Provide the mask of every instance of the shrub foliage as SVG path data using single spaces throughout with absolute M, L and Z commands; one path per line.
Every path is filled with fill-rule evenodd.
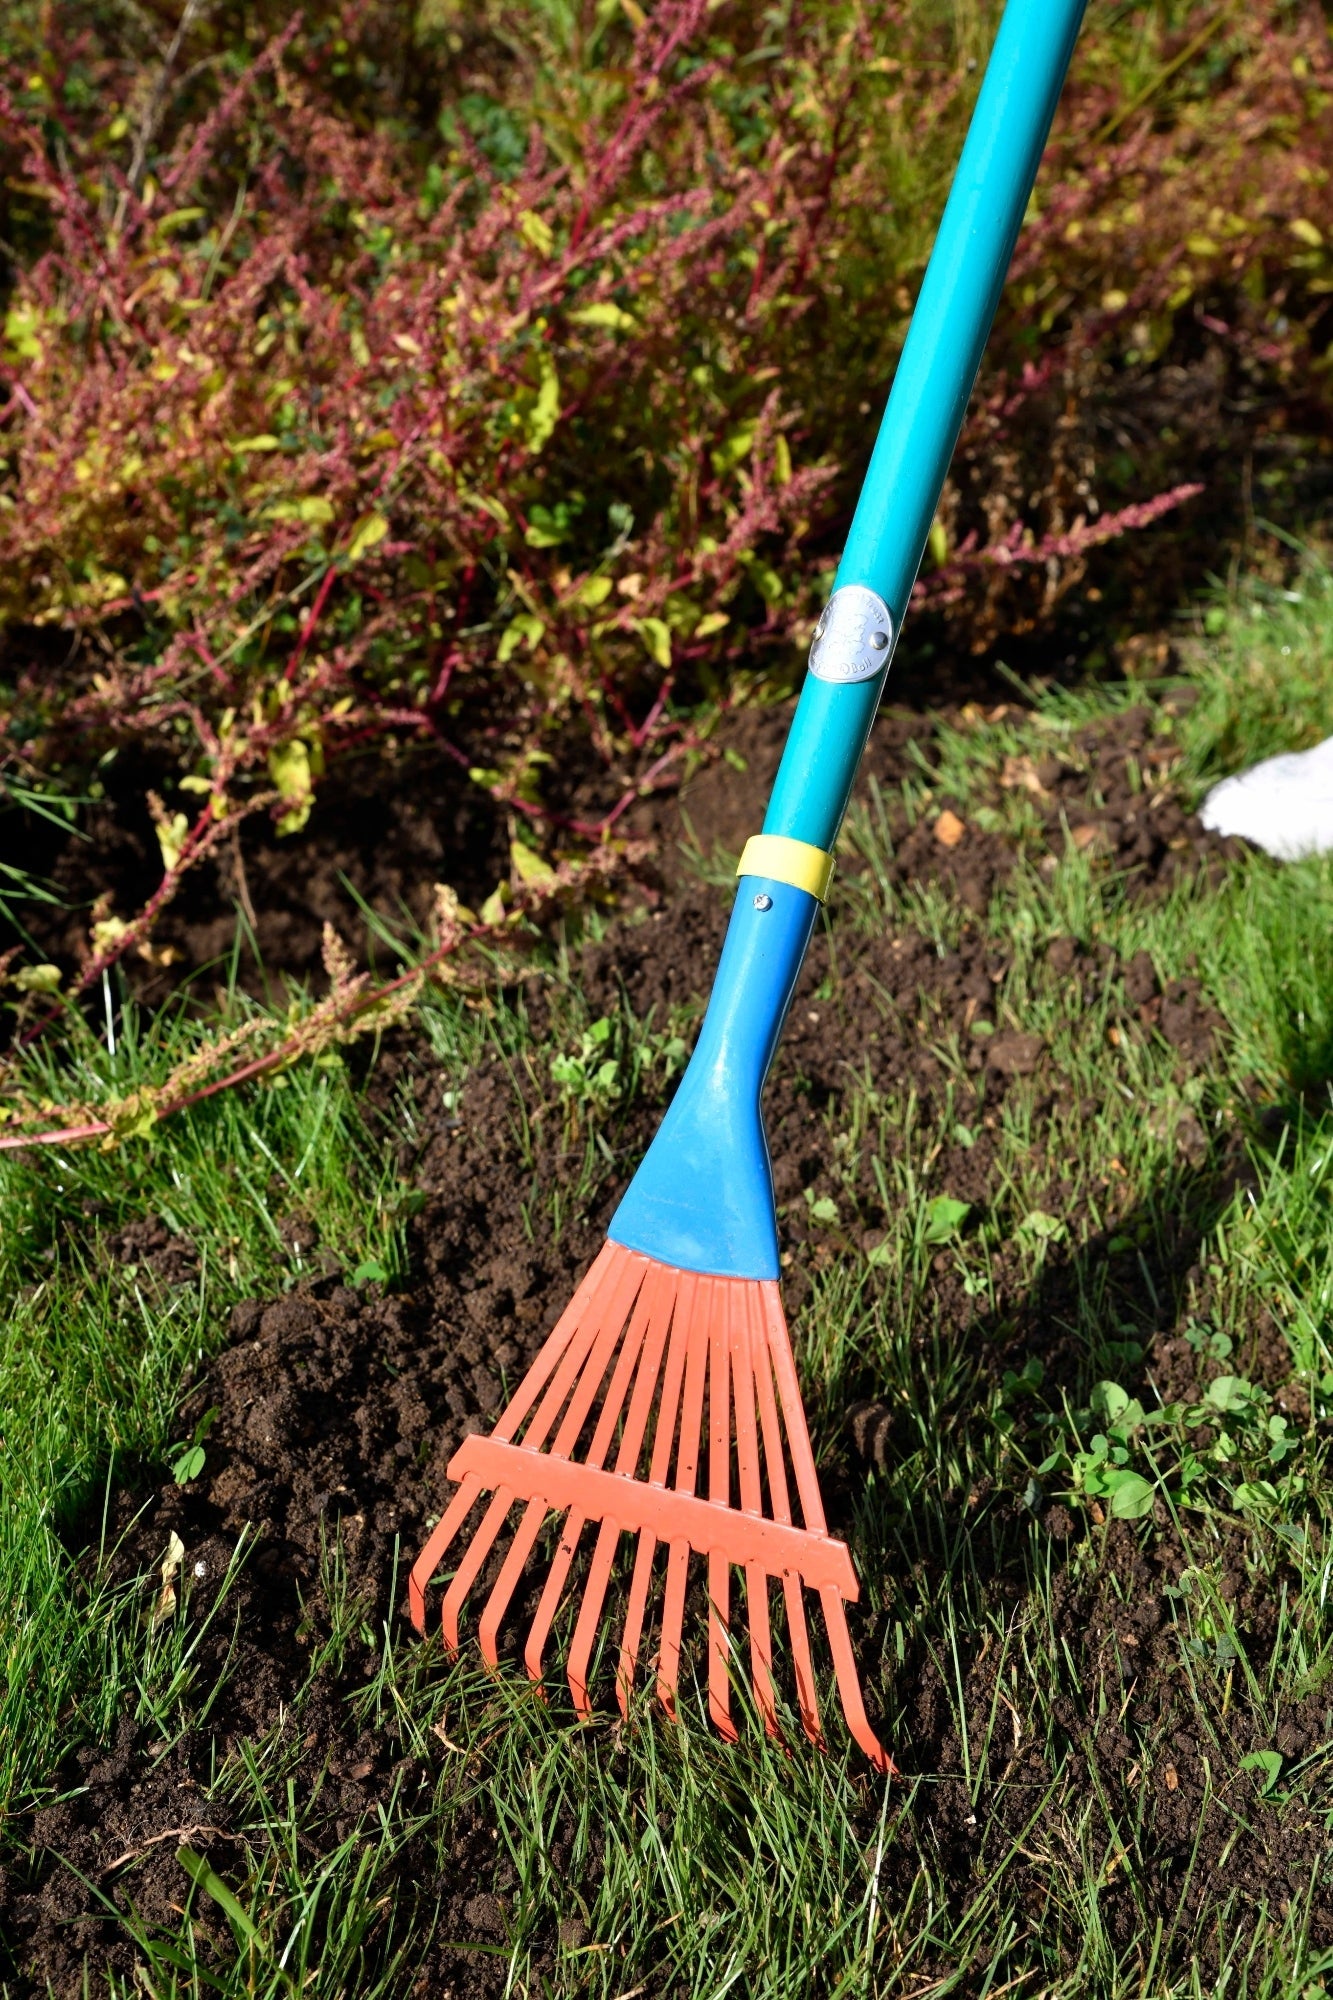
M 0 374 L 0 767 L 15 785 L 73 784 L 130 743 L 148 747 L 177 791 L 153 802 L 165 867 L 163 893 L 240 813 L 266 810 L 297 833 L 328 759 L 371 741 L 431 739 L 514 814 L 521 847 L 605 834 L 637 788 L 668 776 L 683 741 L 683 700 L 756 672 L 788 676 L 829 575 L 997 15 L 895 0 L 759 6 L 752 0 L 544 0 L 527 8 L 428 0 L 418 10 L 318 0 L 293 20 L 190 0 L 183 14 L 26 0 L 0 30 L 6 298 Z M 1331 59 L 1318 5 L 1112 7 L 1095 0 L 918 590 L 964 645 L 1046 626 L 1088 579 L 1094 547 L 1137 526 L 1136 565 L 1168 540 L 1153 523 L 1201 484 L 1213 523 L 1233 498 L 1314 478 L 1329 399 Z M 103 910 L 89 971 L 141 933 Z M 602 807 L 580 820 L 568 775 L 602 765 Z

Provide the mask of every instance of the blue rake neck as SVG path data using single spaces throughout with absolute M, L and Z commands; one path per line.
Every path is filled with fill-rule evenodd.
M 689 1065 L 657 1133 L 611 1223 L 610 1240 L 677 1268 L 721 1276 L 776 1279 L 779 1255 L 770 1162 L 760 1098 L 820 906 L 813 895 L 772 879 L 746 876 L 734 905 L 705 1020 Z

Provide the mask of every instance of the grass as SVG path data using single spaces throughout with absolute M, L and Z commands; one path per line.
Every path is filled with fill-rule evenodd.
M 230 1863 L 182 1868 L 178 1917 L 132 1916 L 141 1991 L 153 1994 L 408 1994 L 432 1931 L 401 1904 L 394 1857 L 423 1836 L 447 1874 L 457 1829 L 483 1813 L 506 1898 L 507 1935 L 489 1947 L 512 1994 L 1166 1996 L 1315 2000 L 1333 1979 L 1333 1957 L 1309 1941 L 1330 1886 L 1322 1852 L 1279 1898 L 1250 1893 L 1199 1843 L 1164 1901 L 1153 1825 L 1183 1714 L 1207 1779 L 1196 1816 L 1232 1815 L 1238 1839 L 1333 1823 L 1333 1626 L 1324 1412 L 1332 1403 L 1333 861 L 1235 860 L 1148 903 L 1071 840 L 1054 870 L 1021 864 L 980 917 L 892 876 L 890 802 L 871 793 L 850 817 L 831 969 L 820 999 L 836 1010 L 857 937 L 922 935 L 943 952 L 979 929 L 1007 958 L 993 1001 L 998 1024 L 1043 1036 L 1058 1088 L 1042 1110 L 1035 1081 L 1012 1088 L 991 1134 L 986 1192 L 955 1222 L 945 1175 L 983 1125 L 965 1045 L 924 1003 L 914 1031 L 936 1050 L 948 1087 L 880 1089 L 853 1060 L 825 1113 L 830 1219 L 811 1224 L 811 1284 L 794 1331 L 820 1456 L 838 1466 L 848 1397 L 873 1394 L 893 1416 L 892 1469 L 857 1488 L 855 1552 L 868 1600 L 861 1652 L 908 1776 L 887 1788 L 844 1756 L 774 1750 L 751 1729 L 728 1751 L 694 1712 L 690 1727 L 579 1728 L 566 1707 L 420 1646 L 396 1622 L 375 1633 L 356 1713 L 436 1773 L 426 1798 L 395 1789 L 376 1816 L 329 1844 L 320 1803 L 292 1785 L 292 1732 L 216 1749 L 206 1796 L 231 1814 Z M 403 1277 L 403 1190 L 367 1137 L 352 1076 L 334 1060 L 213 1101 L 116 1150 L 5 1158 L 0 1175 L 0 1832 L 14 1866 L 64 1750 L 110 1739 L 129 1713 L 169 1740 L 208 1713 L 187 1589 L 159 1624 L 73 1552 L 110 1485 L 171 1464 L 184 1392 L 239 1296 L 280 1289 L 303 1268 L 287 1221 L 317 1217 L 321 1246 L 349 1269 L 370 1258 Z M 1118 706 L 1148 700 L 1187 803 L 1214 774 L 1286 743 L 1285 716 L 1302 713 L 1302 741 L 1330 725 L 1333 587 L 1313 557 L 1291 590 L 1246 585 L 1208 608 L 1188 663 L 1193 707 L 1174 689 L 1047 691 L 1032 712 L 941 727 L 905 796 L 909 817 L 933 814 L 941 797 L 1024 838 L 1025 794 L 994 790 L 1004 760 L 1077 750 L 1079 729 Z M 594 1029 L 566 966 L 557 963 L 553 1045 L 507 1008 L 487 1022 L 440 997 L 419 1023 L 452 1088 L 495 1046 L 560 1098 L 590 1188 L 610 1171 L 596 1138 L 644 1074 L 670 1072 L 676 1023 Z M 1191 1070 L 1159 1037 L 1111 1032 L 1125 1016 L 1120 972 L 1073 987 L 1045 955 L 1065 935 L 1197 981 L 1226 1024 L 1215 1054 Z M 106 1040 L 77 1030 L 62 1053 L 84 1095 L 163 1073 L 191 1031 L 183 1017 Z M 1158 1722 L 1137 1715 L 1124 1626 L 1164 1554 L 1162 1596 L 1174 1691 Z M 1241 1387 L 1198 1405 L 1155 1399 L 1142 1356 L 1164 1329 L 1225 1360 Z M 106 1236 L 152 1214 L 195 1244 L 197 1276 L 171 1291 L 99 1247 Z M 1278 1328 L 1309 1417 L 1284 1417 L 1246 1370 L 1258 1322 Z M 334 1611 L 309 1672 L 352 1651 L 358 1609 L 340 1598 L 334 1545 L 324 1592 Z M 1036 1518 L 1050 1498 L 1097 1525 L 1065 1553 Z M 1142 1783 L 1085 1752 L 1126 1718 Z M 1101 1651 L 1082 1650 L 1067 1609 L 1071 1589 L 1103 1620 Z M 559 1223 L 569 1192 L 534 1187 L 533 1228 Z M 1021 1348 L 1036 1328 L 1066 1359 L 1050 1377 Z M 936 1703 L 934 1766 L 914 1751 L 925 1696 Z M 1198 1243 L 1187 1280 L 1171 1277 L 1184 1228 Z M 1112 1530 L 1132 1535 L 1136 1562 L 1106 1562 Z M 1177 1140 L 1185 1119 L 1203 1135 L 1187 1162 Z M 1296 1713 L 1315 1723 L 1297 1748 L 1285 1732 Z
M 0 1578 L 0 1824 L 7 1824 L 17 1801 L 47 1776 L 68 1743 L 108 1734 L 122 1685 L 134 1673 L 133 1644 L 105 1598 L 79 1591 L 62 1534 L 95 1513 L 98 1495 L 118 1477 L 133 1480 L 143 1463 L 160 1464 L 177 1434 L 175 1414 L 195 1367 L 225 1338 L 228 1308 L 240 1295 L 289 1283 L 302 1266 L 282 1235 L 281 1222 L 295 1214 L 318 1217 L 324 1247 L 350 1267 L 371 1253 L 392 1268 L 398 1248 L 393 1188 L 365 1142 L 349 1082 L 340 1068 L 291 1070 L 277 1090 L 219 1096 L 204 1113 L 161 1125 L 150 1146 L 6 1156 L 0 1200 L 0 1293 L 7 1305 L 0 1337 Z M 189 1029 L 182 1018 L 158 1024 L 138 1039 L 132 1015 L 113 1052 L 78 1027 L 65 1055 L 82 1089 L 96 1082 L 118 1096 L 169 1067 Z M 108 1235 L 153 1215 L 196 1246 L 199 1267 L 194 1282 L 166 1292 L 133 1260 L 117 1263 L 101 1247 Z

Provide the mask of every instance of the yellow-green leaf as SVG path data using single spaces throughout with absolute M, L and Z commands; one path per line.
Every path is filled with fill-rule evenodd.
M 1290 232 L 1302 242 L 1313 248 L 1323 247 L 1324 237 L 1317 225 L 1305 218 L 1295 218 L 1289 224 Z
M 169 873 L 176 868 L 189 833 L 189 820 L 182 811 L 162 817 L 157 823 L 156 832 L 165 870 Z
M 475 506 L 485 512 L 503 528 L 509 528 L 510 517 L 503 503 L 494 498 L 474 492 L 467 488 L 459 486 L 459 498 L 462 503 Z
M 22 968 L 11 976 L 10 983 L 22 993 L 53 993 L 59 990 L 62 980 L 62 973 L 58 966 L 48 963 L 39 963 Z
M 486 926 L 493 927 L 503 923 L 506 917 L 504 894 L 504 885 L 500 884 L 482 904 L 479 914 L 481 923 Z
M 741 425 L 729 435 L 718 449 L 709 454 L 715 472 L 721 477 L 732 470 L 748 456 L 753 444 L 756 426 L 752 421 Z
M 354 525 L 346 553 L 349 561 L 355 563 L 387 537 L 389 530 L 389 523 L 386 517 L 377 512 L 364 516 Z
M 312 788 L 311 761 L 307 744 L 298 738 L 275 748 L 269 753 L 267 761 L 270 778 L 281 796 L 288 800 L 300 799 L 309 794 Z
M 654 663 L 665 670 L 671 666 L 671 637 L 669 628 L 663 620 L 655 617 L 646 617 L 635 622 Z
M 280 836 L 302 831 L 309 819 L 313 804 L 313 762 L 309 748 L 302 740 L 296 739 L 269 752 L 268 761 L 269 776 L 282 798 L 290 802 L 289 809 L 277 819 L 276 829 Z
M 720 611 L 714 611 L 704 615 L 694 629 L 694 638 L 707 638 L 724 629 L 730 622 L 729 615 Z
M 530 653 L 545 630 L 544 621 L 530 613 L 521 613 L 512 620 L 501 637 L 497 651 L 497 657 L 500 663 L 507 661 L 522 643 Z
M 522 211 L 518 219 L 519 234 L 527 244 L 544 255 L 549 255 L 554 245 L 554 233 L 549 223 L 534 211 Z
M 100 920 L 92 926 L 92 939 L 94 950 L 99 957 L 116 949 L 130 927 L 126 921 L 113 915 Z
M 132 1138 L 149 1136 L 157 1120 L 157 1110 L 151 1095 L 146 1091 L 135 1091 L 120 1099 L 112 1099 L 104 1106 L 103 1115 L 110 1130 L 103 1142 L 103 1150 L 111 1150 L 117 1142 Z
M 159 236 L 165 236 L 207 215 L 207 210 L 199 205 L 171 211 L 157 223 L 155 233 Z
M 39 336 L 42 314 L 39 308 L 26 302 L 20 302 L 10 307 L 6 313 L 4 323 L 4 343 L 15 359 L 22 360 L 40 360 L 42 348 Z
M 300 832 L 308 822 L 313 804 L 313 796 L 308 796 L 279 817 L 276 823 L 276 831 L 281 836 Z
M 567 317 L 572 324 L 603 328 L 615 331 L 636 329 L 637 323 L 633 315 L 613 302 L 603 301 L 572 310 Z
M 258 434 L 252 437 L 229 441 L 229 449 L 235 453 L 240 454 L 273 452 L 281 449 L 281 440 L 274 434 Z
M 539 375 L 539 384 L 535 400 L 528 411 L 524 425 L 524 438 L 529 450 L 535 455 L 541 451 L 555 429 L 559 414 L 559 384 L 555 361 L 547 348 L 543 346 L 537 349 L 537 364 Z
M 594 609 L 606 601 L 613 588 L 612 579 L 604 575 L 594 575 L 584 579 L 572 596 L 570 601 L 583 608 Z
M 556 872 L 541 855 L 520 841 L 515 840 L 510 842 L 510 855 L 512 868 L 521 882 L 534 884 L 550 883 L 556 879 Z

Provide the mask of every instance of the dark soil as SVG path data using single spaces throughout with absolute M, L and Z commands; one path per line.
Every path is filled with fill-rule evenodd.
M 236 1813 L 204 1796 L 213 1761 L 244 1740 L 283 1730 L 315 1847 L 333 1848 L 394 1792 L 425 1803 L 441 1775 L 409 1755 L 393 1723 L 371 1728 L 353 1698 L 375 1669 L 358 1621 L 343 1656 L 309 1671 L 332 1626 L 320 1560 L 337 1540 L 369 1633 L 404 1613 L 389 1597 L 396 1550 L 411 1558 L 441 1506 L 448 1458 L 466 1433 L 488 1427 L 600 1243 L 615 1195 L 659 1112 L 653 1101 L 628 1106 L 604 1130 L 614 1161 L 560 1234 L 526 1230 L 521 1200 L 572 1176 L 585 1142 L 531 1079 L 498 1060 L 475 1071 L 455 1108 L 418 1052 L 398 1044 L 375 1071 L 370 1098 L 424 1203 L 412 1226 L 412 1283 L 400 1297 L 348 1287 L 334 1271 L 281 1298 L 236 1307 L 228 1343 L 196 1384 L 186 1417 L 218 1407 L 199 1478 L 115 1498 L 116 1574 L 142 1578 L 148 1609 L 172 1533 L 185 1547 L 175 1586 L 206 1609 L 246 1525 L 261 1533 L 202 1652 L 200 1686 L 232 1660 L 207 1723 L 167 1749 L 126 1720 L 113 1744 L 84 1748 L 53 1779 L 62 1797 L 35 1814 L 0 1881 L 0 1967 L 10 1957 L 12 1990 L 74 1995 L 112 1964 L 130 1979 L 136 1953 L 85 1884 L 147 1923 L 170 1923 L 187 1887 L 175 1852 L 188 1839 L 226 1876 L 235 1859 Z M 1325 1832 L 1295 1824 L 1236 1772 L 1248 1750 L 1275 1747 L 1291 1758 L 1329 1732 L 1328 1699 L 1315 1693 L 1280 1717 L 1274 1740 L 1240 1697 L 1207 1718 L 1229 1749 L 1224 1786 L 1210 1767 L 1197 1691 L 1182 1679 L 1170 1611 L 1185 1557 L 1167 1531 L 1146 1551 L 1127 1524 L 1106 1524 L 1089 1580 L 1056 1579 L 1056 1621 L 1081 1687 L 1123 1691 L 1102 1718 L 1067 1700 L 1059 1711 L 1060 1745 L 1077 1790 L 1099 1785 L 1130 1823 L 1142 1814 L 1153 1871 L 1132 1883 L 1108 1861 L 1101 1910 L 1117 1949 L 1225 1894 L 1217 1871 L 1275 1909 L 1309 1878 Z M 825 1114 L 856 1055 L 878 1087 L 910 1081 L 929 1099 L 946 1085 L 929 1043 L 986 1017 L 1006 961 L 970 930 L 947 958 L 913 936 L 840 939 L 837 1004 L 816 997 L 830 970 L 828 940 L 817 936 L 770 1089 L 769 1126 L 786 1249 L 788 1310 L 797 1310 L 823 1265 L 871 1248 L 878 1209 L 868 1165 L 850 1206 Z M 1058 1383 L 1079 1366 L 1058 1332 L 1085 1265 L 1122 1256 L 1121 1296 L 1140 1295 L 1149 1371 L 1177 1394 L 1196 1355 L 1180 1338 L 1204 1229 L 1242 1169 L 1187 1118 L 1178 1131 L 1179 1239 L 1143 1259 L 1100 1242 L 1066 1263 L 1053 1255 L 1036 1295 L 1020 1290 L 1016 1263 L 1002 1314 L 983 1326 L 941 1258 L 935 1297 L 942 1336 L 968 1332 L 987 1371 L 1035 1352 Z M 943 1681 L 924 1656 L 866 1692 L 873 1712 L 911 1706 L 900 1766 L 935 1777 L 885 1861 L 883 1894 L 905 1892 L 923 1842 L 958 1893 L 1022 1831 L 1048 1770 L 1048 1750 L 1029 1736 L 1019 1695 L 1001 1719 L 974 1807 Z M 1210 847 L 1177 805 L 1130 781 L 1156 751 L 1143 715 L 1130 714 L 1075 745 L 1080 761 L 1034 772 L 1044 840 L 1052 850 L 1080 829 L 1149 896 Z M 471 1805 L 454 1818 L 448 1853 L 420 1834 L 396 1861 L 403 1894 L 441 1913 L 420 1992 L 484 1995 L 504 1991 L 506 1960 L 464 1947 L 503 1944 L 511 1889 L 483 1811 Z M 696 1000 L 722 932 L 724 899 L 678 882 L 667 837 L 654 910 L 641 907 L 583 955 L 582 983 L 592 1011 L 667 1012 Z M 977 1139 L 937 1162 L 938 1183 L 965 1200 L 985 1198 L 999 1109 L 1012 1089 L 1032 1095 L 1038 1149 L 1061 1087 L 1038 1038 L 1001 1030 L 972 1044 Z M 1122 1033 L 1164 1036 L 1186 1076 L 1206 1059 L 1217 1022 L 1193 980 L 1161 992 L 1146 959 L 1120 965 L 1066 938 L 1049 949 L 1062 977 L 1119 985 Z M 732 744 L 748 768 L 706 771 L 685 800 L 698 839 L 735 849 L 757 822 L 785 717 L 760 710 L 736 723 Z M 1026 1537 L 1047 1537 L 1057 1569 L 1085 1527 L 1059 1506 L 1035 1521 L 1013 1493 L 941 1494 L 941 1535 L 959 1515 L 990 1513 L 996 1600 L 1021 1601 Z M 1016 857 L 1003 839 L 970 828 L 946 847 L 930 819 L 901 837 L 893 866 L 903 879 L 940 878 L 976 909 Z M 843 1531 L 874 1467 L 891 1468 L 900 1444 L 871 1383 L 847 1384 L 851 1419 L 823 1469 L 833 1527 Z M 1272 1637 L 1281 1580 L 1250 1578 L 1238 1533 L 1225 1585 L 1256 1661 Z M 146 1265 L 163 1285 L 190 1279 L 193 1253 L 153 1222 L 123 1231 L 108 1253 Z M 870 766 L 887 788 L 929 747 L 930 723 L 895 713 L 881 727 Z M 998 1664 L 975 1644 L 962 1663 L 975 1744 L 987 1736 Z M 1022 1881 L 1037 1924 L 1049 1879 L 1036 1841 Z M 1281 1376 L 1276 1328 L 1255 1328 L 1254 1373 Z M 837 1188 L 839 1227 L 814 1229 L 805 1197 Z M 836 1438 L 843 1412 L 811 1410 L 820 1434 Z M 1333 1914 L 1316 1915 L 1312 1944 L 1333 1944 Z M 183 950 L 208 951 L 181 912 Z M 533 1157 L 523 1153 L 518 1091 L 523 1091 Z M 865 1659 L 879 1656 L 878 1633 L 856 1631 Z M 1145 1763 L 1145 1742 L 1171 1748 Z

